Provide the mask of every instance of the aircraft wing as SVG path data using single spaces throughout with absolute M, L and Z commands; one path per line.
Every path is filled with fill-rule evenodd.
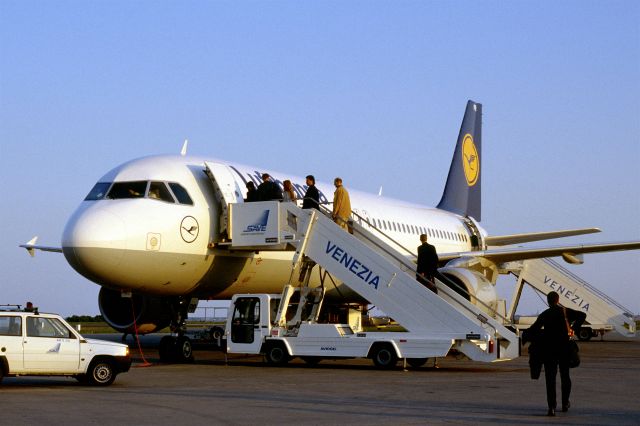
M 632 250 L 640 249 L 640 241 L 631 241 L 629 242 L 589 244 L 536 248 L 526 248 L 522 247 L 493 249 L 478 251 L 439 254 L 440 261 L 446 261 L 462 257 L 481 257 L 498 264 L 511 261 L 562 256 L 568 263 L 580 263 L 580 254 Z
M 38 237 L 36 236 L 25 244 L 18 246 L 26 249 L 30 256 L 35 257 L 35 250 L 54 252 L 62 253 L 62 247 L 40 246 L 36 244 Z
M 567 237 L 601 232 L 600 228 L 585 228 L 583 229 L 564 230 L 558 231 L 517 234 L 498 236 L 488 236 L 483 239 L 488 246 L 500 246 L 517 244 L 543 240 Z

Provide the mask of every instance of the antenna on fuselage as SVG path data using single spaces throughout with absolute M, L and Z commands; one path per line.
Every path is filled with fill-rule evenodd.
M 188 139 L 185 139 L 183 146 L 181 150 L 181 156 L 185 156 L 187 153 L 188 143 Z

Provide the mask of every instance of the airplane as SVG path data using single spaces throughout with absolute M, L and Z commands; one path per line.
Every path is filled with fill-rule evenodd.
M 226 222 L 229 203 L 241 203 L 246 195 L 246 184 L 251 181 L 259 185 L 262 173 L 268 173 L 281 188 L 284 179 L 291 180 L 298 199 L 302 199 L 307 188 L 304 178 L 262 168 L 215 159 L 187 156 L 186 140 L 180 155 L 158 155 L 134 159 L 116 167 L 100 178 L 67 222 L 62 237 L 61 247 L 40 246 L 35 238 L 22 246 L 33 256 L 34 250 L 62 252 L 70 265 L 83 276 L 101 286 L 98 301 L 101 314 L 111 327 L 122 333 L 150 333 L 170 325 L 172 330 L 181 330 L 189 310 L 198 300 L 227 299 L 238 293 L 279 293 L 291 277 L 292 251 L 233 251 L 227 243 Z M 505 235 L 491 235 L 481 227 L 482 139 L 482 104 L 468 100 L 442 197 L 437 207 L 428 207 L 349 189 L 355 220 L 376 228 L 396 247 L 410 257 L 415 256 L 419 234 L 426 234 L 439 253 L 441 274 L 461 288 L 466 295 L 473 294 L 480 303 L 495 304 L 498 298 L 495 285 L 504 264 L 511 261 L 561 256 L 569 263 L 582 263 L 582 254 L 590 253 L 640 249 L 640 241 L 599 244 L 569 245 L 542 248 L 506 247 L 524 243 L 601 232 L 596 228 L 591 228 Z M 359 300 L 345 285 L 337 282 L 327 296 L 336 303 Z M 331 185 L 317 182 L 321 205 L 330 205 L 333 189 Z M 310 285 L 320 285 L 321 275 L 312 277 Z

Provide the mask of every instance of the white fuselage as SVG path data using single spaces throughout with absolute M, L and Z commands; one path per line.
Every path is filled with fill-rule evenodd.
M 178 156 L 152 156 L 128 162 L 112 170 L 100 179 L 106 193 L 113 182 L 146 182 L 146 192 L 135 198 L 105 198 L 104 194 L 82 202 L 65 227 L 62 242 L 63 251 L 70 264 L 80 273 L 92 281 L 112 289 L 157 295 L 188 295 L 201 298 L 228 298 L 237 293 L 278 293 L 290 277 L 292 252 L 232 252 L 216 244 L 219 240 L 221 203 L 205 171 L 205 161 L 209 164 L 215 163 L 228 172 L 225 179 L 232 179 L 238 199 L 246 197 L 245 183 L 252 180 L 258 185 L 261 173 L 268 173 L 279 183 L 286 179 L 292 180 L 298 199 L 302 198 L 306 189 L 304 178 L 243 165 L 199 158 Z M 441 210 L 385 198 L 349 189 L 353 211 L 386 234 L 398 244 L 415 254 L 420 234 L 426 233 L 439 253 L 464 252 L 472 250 L 471 236 L 477 224 L 461 216 Z M 176 191 L 168 201 L 151 198 L 149 182 L 179 185 L 187 191 L 192 203 L 180 203 Z M 330 203 L 333 198 L 333 186 L 317 182 L 321 203 Z M 485 232 L 477 227 L 480 245 Z

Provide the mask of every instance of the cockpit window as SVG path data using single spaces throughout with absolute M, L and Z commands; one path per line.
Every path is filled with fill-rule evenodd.
M 177 199 L 180 204 L 184 204 L 193 205 L 193 202 L 188 193 L 184 187 L 177 183 L 169 183 L 169 185 Z
M 139 198 L 144 197 L 146 190 L 147 185 L 147 181 L 135 181 L 131 182 L 118 182 L 114 183 L 111 189 L 107 194 L 107 198 L 112 199 Z
M 175 202 L 169 190 L 166 186 L 164 182 L 154 182 L 152 181 L 149 187 L 148 198 L 161 200 L 167 202 L 173 203 Z
M 102 182 L 98 182 L 92 189 L 86 197 L 85 200 L 98 200 L 103 199 L 109 188 L 112 183 Z

